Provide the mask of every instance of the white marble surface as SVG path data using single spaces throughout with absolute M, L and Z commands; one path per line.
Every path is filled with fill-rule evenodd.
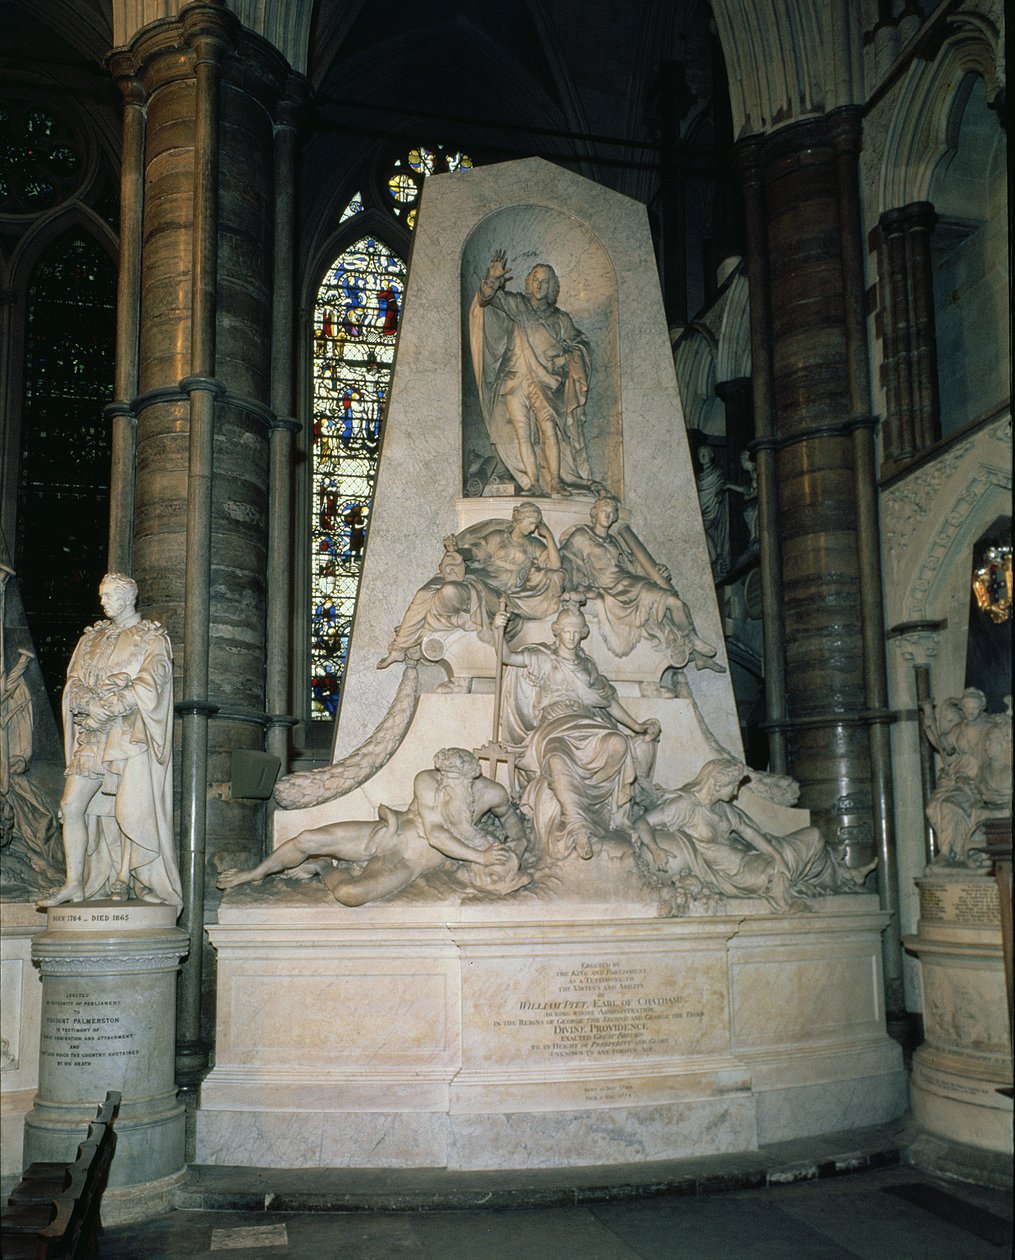
M 911 1088 L 913 1116 L 929 1132 L 978 1148 L 1012 1153 L 1012 1100 L 997 1091 L 1012 1084 L 1012 1061 L 1000 933 L 1000 910 L 996 882 L 988 875 L 932 870 L 918 881 L 921 911 L 917 934 L 905 939 L 906 948 L 918 958 L 922 977 L 925 1041 L 914 1054 Z
M 784 917 L 743 912 L 676 920 L 642 917 L 486 920 L 449 914 L 447 907 L 368 906 L 356 911 L 325 905 L 227 904 L 209 932 L 218 954 L 219 995 L 217 1063 L 204 1085 L 197 1120 L 197 1158 L 203 1162 L 280 1166 L 439 1166 L 479 1168 L 605 1163 L 753 1149 L 758 1142 L 886 1121 L 905 1108 L 905 1081 L 899 1048 L 884 1032 L 880 991 L 880 934 L 885 918 L 869 894 L 825 899 L 809 914 Z
M 34 904 L 5 902 L 0 907 L 0 1034 L 3 1038 L 5 1054 L 0 1064 L 0 1173 L 6 1176 L 22 1170 L 23 1119 L 31 1107 L 38 1084 L 40 1023 L 41 1018 L 42 986 L 38 970 L 31 963 L 32 938 L 46 928 L 46 915 L 36 910 Z
M 546 260 L 555 266 L 561 279 L 560 303 L 592 337 L 596 366 L 587 410 L 594 448 L 606 462 L 608 483 L 628 508 L 632 524 L 659 562 L 670 565 L 679 591 L 691 608 L 701 635 L 725 656 L 645 208 L 640 204 L 537 158 L 427 180 L 418 220 L 359 603 L 335 755 L 357 748 L 389 706 L 397 684 L 397 671 L 374 669 L 415 590 L 434 572 L 442 538 L 457 527 L 456 501 L 462 494 L 461 412 L 467 405 L 468 364 L 463 355 L 467 302 L 494 247 L 507 249 L 510 262 Z M 691 672 L 691 685 L 709 726 L 724 745 L 738 755 L 741 746 L 729 674 Z M 484 514 L 496 516 L 497 499 L 481 499 Z M 549 517 L 556 501 L 544 501 Z

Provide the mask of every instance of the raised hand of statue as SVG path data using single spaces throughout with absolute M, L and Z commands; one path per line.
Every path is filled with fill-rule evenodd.
M 505 286 L 512 278 L 512 274 L 507 269 L 505 250 L 496 250 L 486 271 L 485 284 L 495 291 Z

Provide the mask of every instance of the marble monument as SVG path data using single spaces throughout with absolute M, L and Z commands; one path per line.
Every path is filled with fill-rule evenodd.
M 615 1162 L 751 1149 L 760 1142 L 888 1119 L 906 1105 L 900 1049 L 886 1037 L 879 973 L 883 915 L 863 881 L 794 808 L 795 784 L 745 767 L 705 538 L 643 207 L 535 159 L 428 181 L 423 197 L 333 764 L 278 783 L 274 852 L 252 870 L 220 873 L 226 893 L 210 937 L 218 953 L 218 1048 L 197 1116 L 197 1158 L 203 1162 L 485 1168 Z M 511 269 L 526 276 L 523 293 L 510 288 Z

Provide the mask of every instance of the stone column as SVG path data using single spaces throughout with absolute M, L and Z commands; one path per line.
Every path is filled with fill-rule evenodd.
M 754 449 L 758 478 L 759 558 L 762 588 L 764 669 L 770 771 L 785 775 L 788 763 L 784 722 L 786 698 L 786 664 L 783 647 L 785 635 L 779 537 L 779 511 L 777 493 L 770 292 L 767 262 L 767 231 L 760 142 L 751 140 L 738 149 L 737 160 L 745 195 L 745 222 L 750 313 L 751 365 L 753 387 Z
M 114 400 L 105 410 L 112 424 L 108 571 L 131 574 L 136 446 L 136 417 L 132 409 L 138 383 L 138 339 L 141 244 L 144 181 L 145 107 L 143 87 L 124 64 L 121 55 L 110 57 L 110 67 L 119 84 L 123 98 L 120 198 L 120 241 L 116 321 L 116 355 Z
M 267 590 L 266 702 L 269 719 L 266 751 L 280 759 L 282 774 L 288 770 L 288 734 L 295 720 L 290 714 L 289 697 L 291 646 L 291 557 L 293 553 L 292 514 L 293 510 L 292 477 L 294 436 L 302 427 L 294 417 L 294 366 L 293 345 L 297 344 L 295 256 L 295 211 L 297 124 L 306 97 L 303 81 L 293 77 L 278 111 L 274 153 L 276 191 L 274 233 L 275 244 L 272 325 L 271 402 L 274 414 L 269 451 L 269 516 Z
M 110 1223 L 144 1219 L 171 1209 L 176 1185 L 185 1177 L 185 1108 L 178 1098 L 174 1080 L 174 1023 L 176 972 L 187 947 L 187 935 L 175 927 L 176 910 L 172 907 L 120 901 L 100 901 L 55 907 L 48 910 L 47 930 L 34 939 L 32 953 L 41 970 L 43 986 L 38 1095 L 25 1123 L 25 1161 L 71 1161 L 108 1089 L 123 1093 L 117 1125 L 117 1149 L 103 1201 L 103 1220 Z
M 884 460 L 889 469 L 905 462 L 940 438 L 940 416 L 930 235 L 937 218 L 931 203 L 919 202 L 883 213 L 879 223 L 878 265 L 880 294 L 880 324 L 883 343 L 883 368 L 886 401 Z
M 767 660 L 783 655 L 782 695 L 766 677 L 769 728 L 785 736 L 788 771 L 801 782 L 801 798 L 828 843 L 844 847 L 851 865 L 860 866 L 878 855 L 881 904 L 897 917 L 885 943 L 885 980 L 889 1014 L 902 1014 L 902 993 L 890 762 L 879 539 L 866 339 L 862 242 L 856 171 L 861 131 L 858 111 L 846 107 L 818 120 L 797 123 L 740 146 L 739 161 L 746 199 L 760 527 Z M 779 648 L 770 642 L 772 612 L 781 631 Z
M 269 513 L 287 510 L 278 490 L 269 505 L 269 444 L 277 421 L 271 391 L 276 201 L 292 193 L 277 187 L 275 124 L 279 100 L 293 75 L 277 50 L 244 29 L 222 4 L 186 5 L 179 18 L 145 27 L 118 56 L 119 72 L 140 82 L 146 109 L 137 360 L 133 575 L 139 584 L 142 614 L 162 621 L 175 647 L 175 694 L 182 741 L 177 757 L 185 927 L 192 943 L 180 988 L 180 1079 L 196 1084 L 206 1065 L 212 1014 L 210 964 L 202 962 L 203 928 L 215 882 L 205 873 L 220 849 L 241 865 L 260 858 L 263 805 L 230 797 L 231 752 L 263 749 L 270 718 L 265 693 Z

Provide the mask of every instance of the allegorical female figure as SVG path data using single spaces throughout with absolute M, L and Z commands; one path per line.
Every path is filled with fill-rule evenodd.
M 635 554 L 611 532 L 620 515 L 616 498 L 600 494 L 590 509 L 590 525 L 579 525 L 565 535 L 561 553 L 571 587 L 599 596 L 602 608 L 601 633 L 609 649 L 620 658 L 629 654 L 644 635 L 657 646 L 678 669 L 693 661 L 698 669 L 723 669 L 714 660 L 716 649 L 698 636 L 689 609 L 672 585 L 668 568 L 656 565 L 654 578 L 643 571 Z M 625 530 L 626 539 L 636 542 L 630 530 Z
M 472 627 L 489 643 L 492 619 L 503 602 L 508 612 L 526 620 L 547 617 L 557 606 L 563 588 L 564 576 L 556 543 L 536 503 L 524 502 L 515 506 L 510 521 L 492 519 L 478 523 L 444 541 L 445 551 L 438 574 L 416 592 L 383 658 L 378 663 L 378 669 L 419 655 L 419 646 L 428 631 Z
M 807 827 L 785 836 L 768 835 L 733 801 L 751 774 L 745 764 L 720 757 L 707 762 L 695 778 L 676 791 L 663 792 L 657 803 L 634 823 L 637 836 L 650 850 L 655 861 L 673 880 L 692 878 L 713 895 L 762 898 L 778 911 L 800 908 L 806 899 L 830 893 L 857 891 L 872 867 L 852 870 L 827 849 L 817 828 Z M 665 863 L 658 862 L 661 850 Z
M 615 690 L 580 646 L 589 629 L 579 608 L 565 605 L 552 624 L 554 643 L 503 649 L 503 663 L 514 667 L 505 681 L 503 737 L 520 752 L 515 768 L 527 783 L 520 802 L 532 819 L 535 832 L 548 856 L 559 859 L 574 852 L 586 860 L 594 855 L 594 844 L 616 831 L 630 835 L 636 782 L 650 782 L 660 726 L 653 718 L 642 724 L 620 704 Z M 494 625 L 504 625 L 508 614 L 499 613 Z

